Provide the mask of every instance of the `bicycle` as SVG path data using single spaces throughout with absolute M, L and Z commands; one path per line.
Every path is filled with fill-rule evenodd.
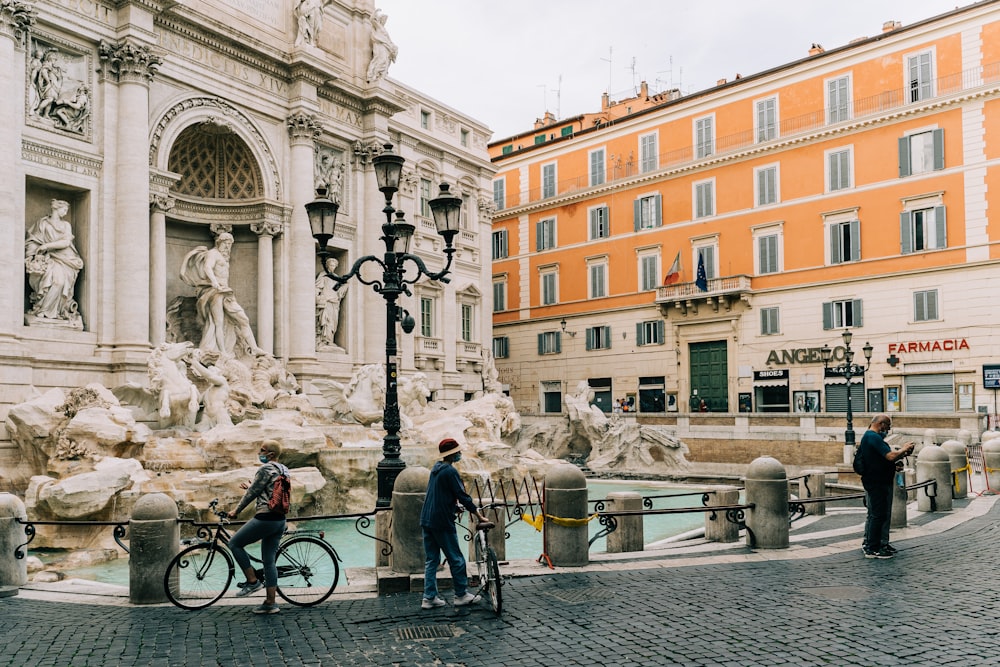
M 217 511 L 218 498 L 209 503 L 210 511 L 220 518 L 217 523 L 195 523 L 199 528 L 197 542 L 180 551 L 170 562 L 164 576 L 164 589 L 169 600 L 178 607 L 189 610 L 203 609 L 218 601 L 228 590 L 235 576 L 235 562 L 227 546 L 231 536 L 224 526 L 229 523 L 226 511 Z M 331 545 L 325 541 L 323 532 L 294 530 L 283 534 L 276 557 L 278 576 L 277 594 L 290 604 L 308 607 L 324 601 L 332 594 L 339 580 L 339 556 Z M 257 577 L 263 579 L 263 570 L 257 569 Z M 261 563 L 260 559 L 251 556 L 252 562 Z M 184 540 L 181 544 L 191 544 L 194 540 Z
M 494 549 L 488 543 L 488 532 L 496 526 L 495 522 L 481 521 L 475 525 L 474 546 L 474 560 L 478 573 L 479 590 L 477 592 L 483 599 L 487 600 L 494 613 L 499 616 L 502 610 L 502 587 L 504 583 L 500 574 L 499 565 Z M 503 504 L 490 504 L 479 509 L 494 508 Z

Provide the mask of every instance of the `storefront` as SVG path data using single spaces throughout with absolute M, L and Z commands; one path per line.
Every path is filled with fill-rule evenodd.
M 789 369 L 768 369 L 753 372 L 754 388 L 754 402 L 757 412 L 791 412 L 791 405 L 789 387 Z

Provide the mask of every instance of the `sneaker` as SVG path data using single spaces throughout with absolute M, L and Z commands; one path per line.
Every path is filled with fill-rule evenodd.
M 883 559 L 890 559 L 894 557 L 894 552 L 885 547 L 884 547 L 876 553 L 874 558 Z
M 866 548 L 864 548 L 863 551 L 864 557 L 868 559 L 873 559 L 877 557 L 877 553 Z
M 252 612 L 256 614 L 272 614 L 279 613 L 280 609 L 276 603 L 267 603 L 265 602 L 252 609 Z
M 424 598 L 421 604 L 421 608 L 425 610 L 445 606 L 447 602 L 438 596 L 433 597 L 432 599 Z
M 466 592 L 463 596 L 457 596 L 454 600 L 454 606 L 459 607 L 474 604 L 481 600 L 481 596 Z
M 890 544 L 886 544 L 883 549 L 886 550 L 892 554 L 896 554 L 898 551 L 895 547 Z
M 264 583 L 259 579 L 252 583 L 248 582 L 244 582 L 241 587 L 238 583 L 239 589 L 236 594 L 237 597 L 244 597 L 249 595 L 264 588 Z

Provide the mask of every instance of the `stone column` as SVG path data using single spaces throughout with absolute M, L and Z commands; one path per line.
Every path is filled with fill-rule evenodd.
M 406 468 L 397 478 L 392 497 L 392 552 L 390 556 L 390 569 L 397 573 L 419 574 L 424 572 L 425 559 L 424 555 L 422 529 L 420 525 L 420 517 L 431 472 L 426 467 L 412 466 Z
M 585 475 L 577 466 L 567 463 L 554 466 L 547 472 L 544 482 L 544 507 L 545 521 L 544 548 L 553 566 L 580 566 L 589 564 L 588 524 L 584 520 L 587 516 L 587 487 Z
M 164 573 L 180 547 L 180 534 L 177 505 L 173 499 L 162 493 L 145 494 L 136 502 L 129 524 L 130 545 L 129 566 L 130 577 L 129 584 L 130 601 L 134 604 L 149 604 L 167 601 L 164 585 Z
M 290 179 L 289 196 L 292 207 L 291 218 L 286 240 L 289 256 L 288 293 L 289 297 L 288 350 L 288 359 L 291 364 L 309 362 L 315 359 L 315 314 L 314 269 L 316 263 L 314 243 L 304 205 L 314 199 L 314 160 L 315 140 L 321 133 L 321 129 L 313 114 L 299 112 L 290 116 L 287 121 L 290 138 Z
M 23 321 L 24 311 L 23 276 L 24 218 L 20 212 L 24 210 L 24 182 L 21 166 L 21 131 L 24 124 L 24 106 L 25 48 L 30 30 L 35 21 L 36 11 L 29 3 L 16 0 L 0 0 L 0 64 L 0 87 L 6 94 L 0 97 L 0 162 L 4 166 L 5 174 L 0 180 L 0 242 L 0 339 L 11 338 Z
M 756 459 L 749 465 L 746 475 L 746 502 L 755 506 L 748 511 L 746 520 L 748 545 L 752 548 L 765 549 L 787 548 L 789 544 L 788 480 L 784 467 L 774 458 L 765 456 Z
M 166 291 L 166 277 L 167 273 L 166 258 L 165 224 L 166 212 L 174 208 L 175 200 L 167 195 L 155 194 L 151 197 L 149 219 L 149 271 L 150 275 L 149 290 L 149 317 L 150 341 L 154 347 L 165 342 L 167 298 Z
M 23 547 L 19 559 L 14 551 L 27 541 L 23 525 L 17 521 L 27 519 L 25 505 L 17 496 L 7 493 L 0 493 L 0 598 L 9 595 L 16 595 L 19 587 L 27 583 L 27 572 L 25 555 Z
M 922 488 L 918 490 L 917 509 L 924 512 L 939 511 L 937 512 L 951 511 L 953 507 L 952 478 L 950 461 L 948 453 L 938 446 L 932 445 L 923 448 L 917 458 L 917 483 L 925 482 L 932 479 L 936 481 L 936 488 Z
M 968 492 L 969 467 L 966 446 L 957 440 L 947 440 L 940 445 L 941 449 L 948 453 L 952 478 L 951 490 L 954 499 L 963 499 L 967 497 Z
M 633 516 L 620 516 L 614 517 L 617 523 L 617 529 L 606 536 L 606 549 L 608 553 L 616 553 L 644 551 L 644 534 L 643 515 L 637 514 Z M 636 492 L 612 492 L 607 495 L 608 512 L 625 511 L 632 511 L 641 512 L 643 508 L 642 503 L 642 496 Z
M 273 355 L 274 351 L 274 322 L 275 302 L 274 257 L 273 238 L 282 231 L 280 222 L 270 221 L 265 221 L 251 224 L 251 229 L 258 237 L 257 296 L 258 317 L 257 326 L 257 340 L 258 346 Z M 293 330 L 300 324 L 293 322 L 291 327 Z
M 737 542 L 739 538 L 739 524 L 730 520 L 723 511 L 713 513 L 705 512 L 705 540 L 727 543 Z M 708 499 L 706 506 L 711 507 L 719 507 L 735 505 L 739 504 L 739 487 L 727 486 L 710 487 L 707 491 Z
M 150 347 L 150 294 L 148 289 L 136 289 L 136 285 L 148 285 L 150 281 L 149 257 L 142 249 L 149 248 L 150 234 L 149 214 L 150 194 L 148 157 L 149 141 L 149 85 L 162 60 L 146 46 L 127 39 L 116 43 L 102 41 L 99 46 L 102 76 L 118 87 L 118 108 L 112 111 L 118 117 L 116 144 L 116 202 L 114 218 L 115 252 L 114 296 L 115 326 L 114 346 L 120 350 L 144 353 Z
M 799 495 L 800 499 L 808 497 L 813 497 L 817 498 L 826 496 L 826 475 L 823 471 L 817 470 L 808 470 L 803 472 L 806 476 L 801 480 L 799 485 L 800 491 Z M 810 503 L 805 505 L 805 513 L 808 515 L 814 515 L 821 516 L 826 514 L 826 502 L 819 503 Z M 806 492 L 808 488 L 808 496 Z

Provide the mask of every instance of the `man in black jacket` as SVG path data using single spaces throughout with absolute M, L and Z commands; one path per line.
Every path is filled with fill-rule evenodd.
M 891 426 L 891 419 L 883 413 L 874 417 L 869 428 L 863 436 L 858 446 L 863 460 L 862 484 L 866 492 L 867 515 L 865 526 L 863 550 L 866 558 L 876 558 L 883 559 L 892 558 L 895 551 L 888 543 L 888 528 L 890 520 L 892 497 L 892 486 L 896 470 L 896 462 L 913 453 L 914 443 L 908 443 L 901 449 L 893 450 L 885 441 Z

